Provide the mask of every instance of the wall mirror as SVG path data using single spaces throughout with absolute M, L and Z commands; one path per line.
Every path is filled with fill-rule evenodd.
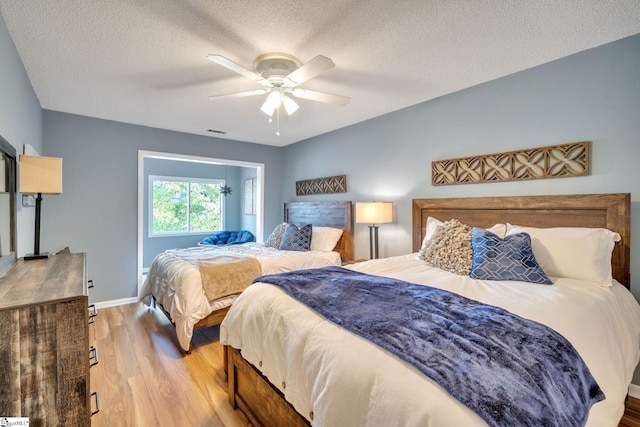
M 0 271 L 9 266 L 15 261 L 16 243 L 16 149 L 0 135 Z

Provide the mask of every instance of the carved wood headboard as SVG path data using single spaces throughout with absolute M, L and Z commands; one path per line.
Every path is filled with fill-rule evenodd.
M 290 223 L 298 225 L 305 224 L 311 224 L 317 226 L 331 227 L 343 229 L 343 233 L 334 250 L 340 253 L 342 260 L 353 260 L 353 234 L 352 205 L 351 201 L 345 201 L 343 202 L 292 202 L 284 204 L 284 221 Z
M 620 234 L 622 240 L 616 244 L 612 256 L 612 276 L 629 289 L 630 282 L 630 193 L 612 193 L 605 194 L 489 197 L 467 198 L 413 199 L 413 252 L 419 251 L 424 237 L 427 219 L 429 215 L 442 221 L 455 218 L 468 225 L 487 228 L 497 223 L 507 223 L 533 227 L 587 227 L 606 228 Z

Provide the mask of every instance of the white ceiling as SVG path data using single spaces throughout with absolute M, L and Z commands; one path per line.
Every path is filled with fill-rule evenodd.
M 146 126 L 278 146 L 282 146 L 334 130 L 640 32 L 640 0 L 289 0 L 0 0 L 0 10 L 43 108 Z M 250 70 L 256 56 L 274 51 L 292 54 L 305 63 L 320 53 L 332 59 L 337 66 L 300 86 L 304 88 L 349 96 L 352 102 L 342 107 L 298 99 L 301 108 L 291 117 L 281 117 L 281 136 L 275 136 L 275 127 L 259 109 L 266 95 L 210 101 L 207 96 L 256 89 L 262 86 L 205 59 L 208 54 L 220 54 Z M 225 131 L 226 135 L 211 134 L 208 129 Z

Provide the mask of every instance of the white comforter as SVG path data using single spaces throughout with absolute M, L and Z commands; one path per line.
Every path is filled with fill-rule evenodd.
M 333 324 L 290 297 L 281 289 L 268 284 L 258 283 L 249 287 L 236 301 L 221 326 L 221 342 L 241 350 L 243 357 L 259 369 L 285 396 L 298 412 L 311 421 L 314 426 L 425 426 L 438 427 L 486 425 L 483 420 L 412 366 L 373 344 Z M 553 279 L 553 286 L 517 282 L 480 281 L 429 267 L 413 254 L 350 265 L 351 269 L 450 290 L 472 299 L 504 308 L 516 314 L 545 324 L 565 336 L 579 352 L 606 396 L 605 400 L 592 406 L 587 425 L 592 427 L 617 426 L 624 410 L 624 399 L 640 356 L 640 307 L 631 293 L 618 283 L 608 287 L 566 279 Z
M 252 257 L 260 262 L 262 274 L 272 274 L 301 269 L 314 268 L 341 264 L 339 252 L 330 252 L 310 251 L 306 252 L 277 250 L 260 243 L 247 243 L 245 244 L 220 246 L 205 246 L 168 250 L 158 255 L 153 261 L 139 295 L 140 300 L 149 303 L 147 296 L 152 295 L 169 313 L 175 325 L 179 343 L 184 350 L 189 350 L 194 325 L 213 311 L 228 306 L 235 300 L 236 296 L 229 297 L 214 301 L 207 301 L 196 260 L 225 256 Z

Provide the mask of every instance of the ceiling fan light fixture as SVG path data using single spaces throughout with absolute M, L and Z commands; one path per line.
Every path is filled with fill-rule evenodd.
M 253 66 L 254 70 L 250 70 L 218 54 L 208 56 L 207 59 L 219 65 L 248 78 L 261 85 L 262 89 L 253 90 L 213 96 L 208 99 L 235 98 L 269 93 L 260 108 L 269 118 L 269 123 L 273 122 L 273 115 L 276 114 L 276 135 L 280 135 L 279 126 L 280 107 L 283 106 L 289 117 L 298 110 L 299 106 L 293 97 L 335 105 L 345 105 L 351 101 L 349 97 L 311 90 L 297 88 L 297 86 L 336 66 L 331 59 L 319 54 L 304 64 L 294 56 L 279 52 L 272 52 L 258 56 L 254 61 Z
M 275 108 L 267 101 L 264 102 L 260 109 L 261 109 L 262 112 L 271 117 L 273 115 Z
M 282 95 L 279 91 L 273 90 L 268 96 L 261 108 L 264 113 L 271 116 L 275 110 L 276 110 L 281 106 L 282 102 Z
M 296 112 L 299 108 L 299 105 L 291 98 L 285 94 L 282 98 L 282 102 L 287 113 L 290 116 Z

